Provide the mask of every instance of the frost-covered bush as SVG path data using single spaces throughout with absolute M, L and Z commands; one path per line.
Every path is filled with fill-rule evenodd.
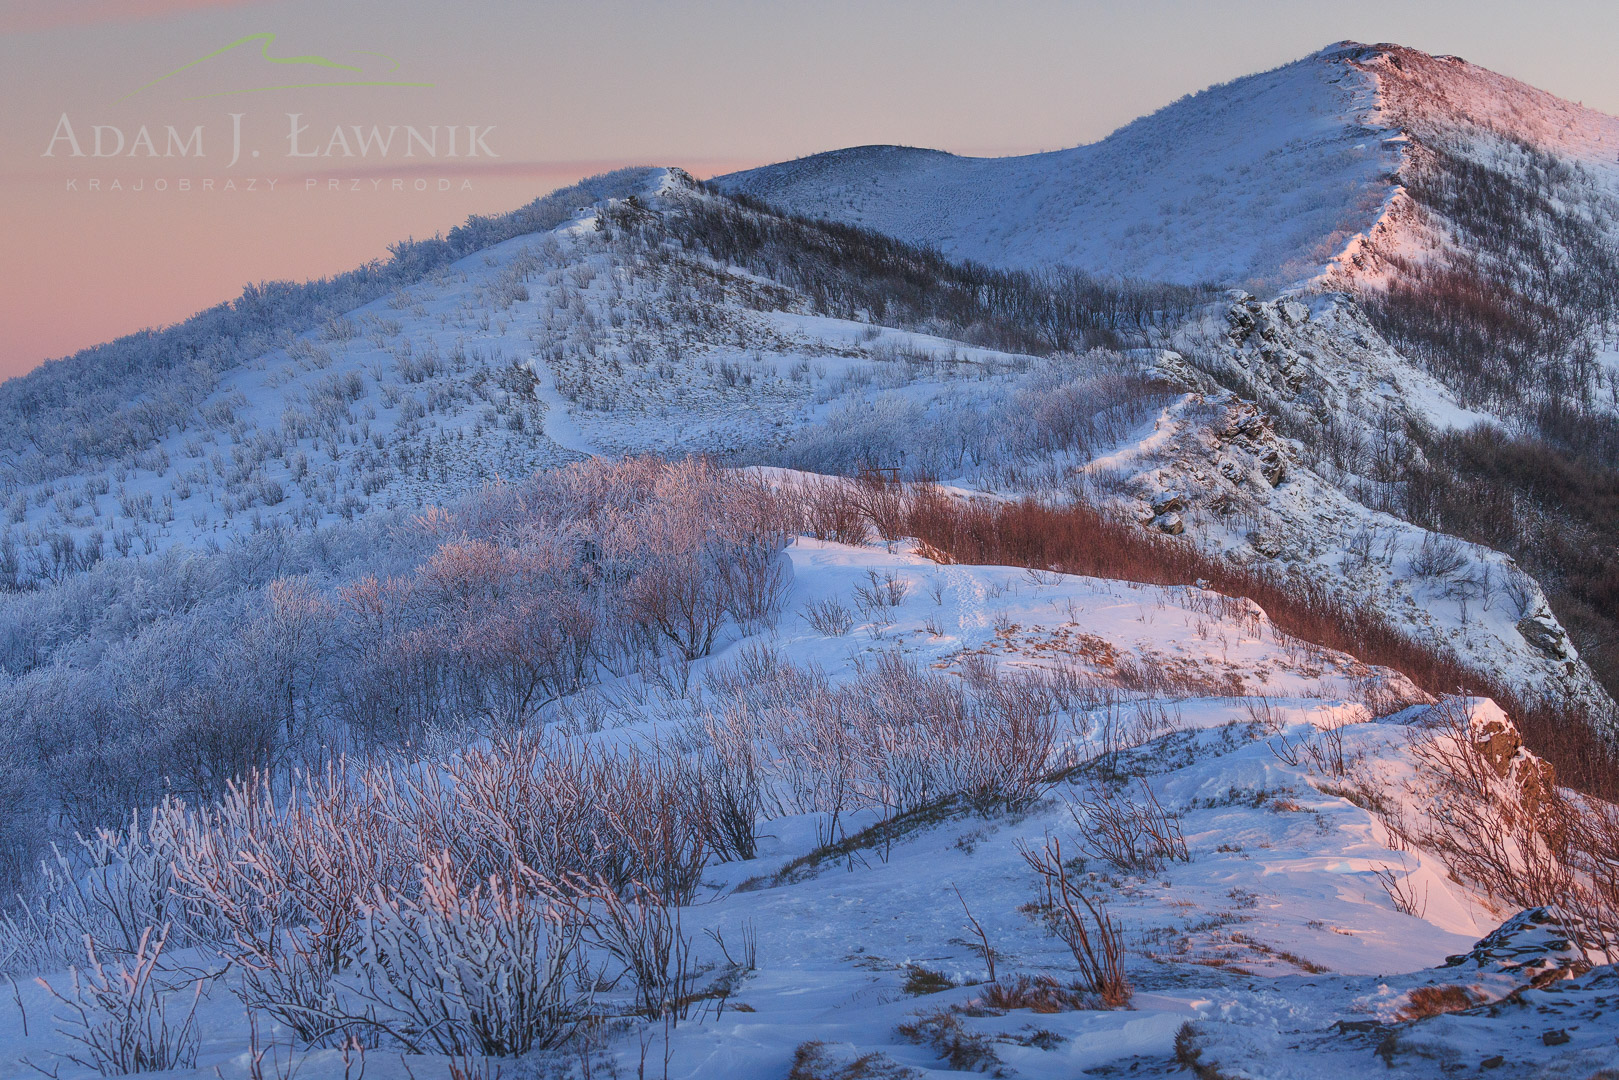
M 558 904 L 523 878 L 507 881 L 495 876 L 466 888 L 448 857 L 439 856 L 424 863 L 420 887 L 414 897 L 395 893 L 366 903 L 361 944 L 351 984 L 353 998 L 366 1004 L 369 1022 L 412 1051 L 453 1055 L 518 1056 L 564 1044 L 586 1017 L 589 997 L 582 989 L 581 922 L 569 906 Z
M 978 672 L 966 684 L 887 654 L 845 686 L 757 647 L 710 671 L 705 694 L 669 699 L 663 718 L 668 735 L 649 742 L 602 742 L 559 730 L 507 730 L 416 761 L 388 754 L 364 766 L 339 762 L 283 781 L 263 772 L 230 786 L 224 798 L 191 806 L 172 797 L 32 883 L 31 900 L 0 928 L 0 965 L 35 970 L 64 964 L 87 937 L 102 954 L 136 956 L 148 928 L 173 925 L 177 940 L 230 961 L 234 988 L 251 1010 L 268 1014 L 309 1045 L 334 1045 L 366 1032 L 451 1053 L 513 1044 L 511 1036 L 481 1029 L 481 1013 L 538 1008 L 559 1037 L 577 1011 L 560 978 L 580 947 L 613 959 L 629 976 L 637 1011 L 657 1017 L 688 997 L 691 969 L 677 909 L 694 900 L 704 869 L 716 860 L 753 857 L 759 822 L 782 811 L 826 813 L 835 834 L 840 814 L 865 809 L 886 817 L 933 804 L 1025 806 L 1069 760 L 1059 738 L 1058 694 L 1040 678 Z M 485 979 L 484 960 L 528 986 Z M 540 968 L 518 968 L 514 949 L 546 941 L 526 956 Z
M 1169 400 L 1165 390 L 1140 376 L 1127 356 L 1094 348 L 1083 355 L 1063 354 L 1029 362 L 1020 370 L 989 372 L 967 364 L 957 372 L 986 380 L 966 389 L 949 384 L 921 395 L 914 389 L 846 399 L 833 406 L 821 421 L 797 431 L 784 448 L 757 452 L 769 462 L 820 473 L 854 476 L 867 469 L 895 470 L 906 478 L 980 476 L 1011 487 L 1025 486 L 1030 464 L 1056 459 L 1082 462 L 1123 439 Z
M 85 941 L 86 965 L 70 971 L 68 988 L 46 987 L 58 1003 L 60 1031 L 75 1047 L 66 1057 L 107 1077 L 195 1068 L 199 1044 L 194 1015 L 202 984 L 195 978 L 172 969 L 165 958 L 168 927 L 143 930 L 136 949 L 127 961 L 108 967 L 97 955 L 93 942 Z M 171 1016 L 171 1002 L 186 1011 Z
M 0 876 L 11 881 L 43 852 L 47 821 L 60 821 L 64 838 L 123 823 L 131 807 L 155 804 L 168 793 L 206 802 L 225 794 L 229 781 L 257 770 L 278 774 L 344 750 L 371 752 L 419 741 L 428 733 L 522 728 L 550 703 L 608 675 L 633 673 L 671 655 L 683 664 L 706 654 L 726 625 L 767 626 L 777 617 L 787 579 L 780 552 L 788 537 L 777 499 L 755 481 L 699 460 L 675 463 L 638 459 L 617 463 L 591 462 L 486 489 L 447 508 L 304 533 L 269 531 L 210 554 L 166 554 L 147 561 L 122 561 L 23 597 L 0 597 L 0 759 L 24 763 L 0 780 Z
M 517 210 L 498 216 L 474 216 L 444 237 L 395 244 L 387 261 L 374 261 L 347 273 L 304 283 L 272 282 L 249 285 L 239 297 L 162 330 L 145 330 L 46 364 L 0 387 L 0 489 L 74 473 L 145 450 L 176 428 L 185 428 L 223 373 L 291 339 L 296 333 L 324 326 L 335 341 L 359 332 L 340 315 L 422 279 L 461 257 L 519 235 L 548 230 L 574 216 L 578 207 L 600 199 L 621 198 L 646 186 L 650 170 L 626 169 L 597 176 L 544 196 Z M 325 350 L 317 346 L 303 352 L 304 359 L 317 360 Z
M 763 649 L 753 649 L 735 662 L 712 669 L 706 684 L 721 702 L 694 718 L 711 765 L 711 804 L 777 806 L 799 813 L 874 809 L 886 815 L 903 813 L 936 801 L 959 798 L 974 806 L 1024 806 L 1036 799 L 1065 759 L 1060 734 L 1062 712 L 1051 687 L 1039 676 L 985 674 L 972 684 L 922 669 L 897 653 L 884 652 L 857 678 L 835 687 L 816 669 L 798 667 Z M 736 850 L 739 845 L 728 839 L 715 847 Z
M 673 908 L 690 902 L 709 857 L 717 809 L 697 759 L 673 747 L 609 749 L 555 732 L 514 735 L 404 766 L 397 759 L 297 776 L 286 787 L 261 774 L 233 787 L 224 799 L 194 808 L 172 799 L 95 847 L 88 872 L 66 861 L 36 885 L 29 905 L 0 926 L 0 964 L 15 971 L 58 968 L 89 940 L 97 952 L 141 962 L 154 926 L 231 964 L 230 984 L 250 1010 L 267 1014 L 309 1046 L 386 1038 L 408 1048 L 456 1053 L 513 1054 L 562 1041 L 582 1017 L 581 940 L 625 968 L 638 1010 L 655 1012 L 686 993 L 688 945 Z

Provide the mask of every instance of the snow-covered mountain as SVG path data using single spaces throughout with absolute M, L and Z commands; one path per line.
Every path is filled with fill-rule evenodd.
M 706 237 L 780 226 L 703 191 L 678 170 L 650 170 L 631 192 L 571 210 L 561 225 L 521 234 L 430 272 L 223 372 L 182 421 L 138 450 L 101 458 L 81 473 L 12 487 L 2 566 L 13 582 L 59 582 L 105 559 L 189 552 L 265 531 L 311 529 L 372 514 L 409 514 L 484 486 L 594 454 L 729 455 L 735 461 L 851 473 L 863 464 L 898 467 L 968 489 L 1047 495 L 1078 490 L 1140 517 L 1155 532 L 1171 518 L 1188 540 L 1246 562 L 1309 571 L 1346 598 L 1368 597 L 1417 640 L 1435 640 L 1525 692 L 1607 702 L 1534 583 L 1495 553 L 1461 544 L 1458 565 L 1432 579 L 1410 572 L 1430 533 L 1387 513 L 1359 485 L 1362 466 L 1333 470 L 1247 403 L 1256 396 L 1283 417 L 1335 416 L 1341 424 L 1376 426 L 1381 409 L 1449 427 L 1482 418 L 1400 356 L 1355 311 L 1294 303 L 1262 313 L 1253 333 L 1234 330 L 1227 299 L 1196 298 L 1198 313 L 1142 325 L 1141 336 L 1177 350 L 1052 354 L 1054 337 L 1025 334 L 1020 311 L 1035 295 L 1028 284 L 1004 310 L 923 316 L 879 273 L 861 295 L 831 296 L 816 274 L 848 290 L 842 256 L 803 250 L 824 238 L 812 226 L 744 256 L 749 243 Z M 1086 342 L 1082 303 L 1070 349 Z
M 668 1076 L 1170 1075 L 1432 1075 L 1586 1075 L 1610 1062 L 1619 893 L 1610 859 L 1619 813 L 1565 786 L 1612 791 L 1596 726 L 1615 708 L 1582 643 L 1600 640 L 1563 563 L 1513 558 L 1524 533 L 1479 534 L 1478 515 L 1523 506 L 1536 543 L 1584 541 L 1531 486 L 1490 488 L 1467 461 L 1524 442 L 1597 470 L 1601 446 L 1551 441 L 1572 422 L 1601 436 L 1612 251 L 1611 121 L 1451 58 L 1348 43 L 1178 102 L 1089 148 L 994 162 L 891 147 L 842 151 L 722 180 L 810 220 L 723 195 L 675 168 L 611 173 L 325 283 L 264 287 L 194 320 L 57 362 L 0 390 L 0 880 L 27 894 L 0 914 L 0 974 L 45 976 L 0 1002 L 0 1078 L 35 1064 L 78 1080 L 74 1034 L 122 1000 L 64 973 L 91 939 L 107 961 L 161 974 L 127 1014 L 201 1002 L 163 1060 L 223 1080 L 350 1076 L 367 1048 L 384 1078 L 494 1076 L 484 1054 L 530 1053 L 535 1075 L 626 1075 L 663 1054 Z M 28 872 L 52 840 L 122 824 L 152 812 Z M 156 955 L 140 928 L 171 927 Z
M 718 185 L 814 219 L 854 222 L 989 265 L 1038 270 L 1066 264 L 1101 273 L 1219 281 L 1340 315 L 1324 325 L 1261 312 L 1240 295 L 1206 332 L 1165 341 L 1220 385 L 1259 402 L 1298 451 L 1360 503 L 1501 548 L 1553 585 L 1554 605 L 1574 622 L 1574 636 L 1612 671 L 1619 628 L 1598 565 L 1619 557 L 1609 539 L 1616 524 L 1583 493 L 1607 490 L 1619 452 L 1619 121 L 1462 60 L 1397 46 L 1342 42 L 1287 66 L 1204 90 L 1139 120 L 1094 145 L 1020 158 L 976 159 L 887 146 L 844 150 L 719 178 Z M 1317 299 L 1342 293 L 1360 313 Z M 1533 478 L 1566 475 L 1555 490 Z
M 719 186 L 807 216 L 860 224 L 964 258 L 1006 267 L 1073 265 L 1093 272 L 1185 281 L 1215 281 L 1267 290 L 1329 278 L 1338 285 L 1382 273 L 1387 255 L 1419 251 L 1432 241 L 1418 232 L 1413 205 L 1428 202 L 1405 182 L 1441 152 L 1501 165 L 1542 153 L 1585 170 L 1594 194 L 1610 198 L 1619 190 L 1619 121 L 1453 57 L 1437 57 L 1399 46 L 1342 42 L 1290 64 L 1191 94 L 1093 144 L 1022 157 L 972 158 L 908 147 L 875 146 L 844 149 L 720 177 Z
M 1399 150 L 1398 187 L 1389 189 L 1384 212 L 1370 230 L 1343 247 L 1327 277 L 1335 285 L 1382 281 L 1397 270 L 1390 260 L 1412 261 L 1474 252 L 1489 240 L 1459 213 L 1462 190 L 1474 201 L 1510 200 L 1513 186 L 1544 197 L 1535 207 L 1479 207 L 1483 211 L 1529 213 L 1528 232 L 1542 236 L 1541 243 L 1567 257 L 1576 257 L 1578 236 L 1554 236 L 1559 227 L 1586 225 L 1611 242 L 1619 223 L 1615 217 L 1619 188 L 1619 120 L 1452 56 L 1436 56 L 1402 46 L 1344 43 L 1301 63 L 1338 62 L 1371 81 L 1376 93 L 1374 105 L 1357 118 L 1397 133 L 1390 142 Z
M 1210 281 L 1276 287 L 1320 274 L 1352 238 L 1371 227 L 1387 207 L 1401 162 L 1400 133 L 1381 116 L 1379 80 L 1357 59 L 1360 49 L 1344 44 L 1291 64 L 1204 90 L 1133 122 L 1097 143 L 1022 157 L 981 159 L 901 147 L 877 146 L 841 150 L 721 177 L 721 189 L 751 194 L 792 212 L 860 224 L 964 258 L 999 266 L 1073 265 L 1095 272 L 1184 281 Z

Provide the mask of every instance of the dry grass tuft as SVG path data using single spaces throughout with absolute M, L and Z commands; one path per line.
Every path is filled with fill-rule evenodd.
M 1466 988 L 1456 985 L 1418 987 L 1410 992 L 1407 1005 L 1400 1010 L 1399 1015 L 1404 1020 L 1415 1020 L 1464 1010 L 1481 1003 L 1482 998 Z
M 1063 986 L 1050 976 L 1020 974 L 1008 980 L 990 983 L 976 1003 L 985 1008 L 1009 1011 L 1023 1008 L 1042 1015 L 1086 1008 L 1087 994 L 1081 989 L 1071 986 Z

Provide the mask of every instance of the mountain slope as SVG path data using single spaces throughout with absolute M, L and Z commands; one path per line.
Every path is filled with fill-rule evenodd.
M 712 656 L 694 662 L 685 691 L 644 668 L 554 703 L 546 730 L 487 741 L 443 731 L 430 748 L 350 771 L 361 794 L 301 833 L 269 807 L 231 838 L 291 835 L 326 856 L 333 834 L 371 859 L 332 857 L 327 897 L 380 904 L 384 876 L 400 896 L 420 878 L 418 847 L 456 837 L 442 862 L 488 851 L 494 834 L 537 862 L 557 824 L 568 830 L 578 794 L 549 786 L 564 755 L 606 763 L 673 746 L 700 752 L 756 745 L 759 791 L 744 853 L 701 852 L 683 899 L 648 898 L 690 953 L 674 984 L 693 999 L 658 1035 L 673 1077 L 804 1076 L 958 1076 L 996 1069 L 1027 1078 L 1182 1074 L 1170 1059 L 1230 1071 L 1259 1058 L 1278 1076 L 1323 1077 L 1312 1054 L 1330 1054 L 1341 1075 L 1432 1076 L 1431 1060 L 1496 1055 L 1595 1068 L 1617 1027 L 1604 1001 L 1614 974 L 1589 960 L 1543 909 L 1515 916 L 1482 886 L 1459 878 L 1431 840 L 1445 781 L 1433 757 L 1453 745 L 1488 770 L 1488 824 L 1519 837 L 1538 826 L 1521 810 L 1543 772 L 1492 702 L 1458 699 L 1399 708 L 1417 696 L 1401 675 L 1290 639 L 1256 606 L 1212 593 L 994 566 L 941 565 L 913 551 L 801 539 L 783 553 L 790 579 L 774 629 L 727 626 Z M 262 1045 L 251 1021 L 268 1009 L 219 970 L 257 939 L 212 937 L 201 915 L 184 924 L 195 879 L 173 872 L 174 890 L 125 888 L 136 920 L 172 915 L 177 928 L 162 972 L 199 1010 L 201 1039 L 176 1075 L 250 1077 L 244 1045 L 298 1057 L 317 1080 L 338 1080 L 342 1052 L 281 1027 Z M 21 1076 L 27 1062 L 62 1063 L 64 1080 L 95 1075 L 70 1063 L 72 1020 L 46 1023 L 89 934 L 114 966 L 123 908 L 86 903 L 60 878 L 30 919 L 0 923 L 0 971 L 42 976 L 0 1000 L 0 1069 Z M 1031 865 L 1067 865 L 1065 885 L 1112 922 L 1133 992 L 1128 1008 L 1109 1008 L 1076 977 L 1076 956 Z M 652 1027 L 633 1018 L 643 976 L 594 980 L 593 1014 L 623 1020 L 550 1059 L 556 1077 L 628 1074 Z M 171 801 L 103 860 L 107 877 L 121 885 L 210 830 Z M 1168 849 L 1109 846 L 1105 815 L 1150 808 L 1174 829 Z M 438 1076 L 444 1061 L 384 1030 L 372 1055 L 389 1077 Z M 958 784 L 1037 772 L 1032 795 L 970 799 Z M 1005 715 L 1049 742 L 1012 756 L 987 721 Z M 815 613 L 846 608 L 878 581 L 893 599 L 823 630 Z M 359 977 L 330 981 L 327 1010 L 355 1015 Z M 500 929 L 470 900 L 461 911 L 473 950 Z M 1411 1025 L 1432 998 L 1480 1008 L 1448 1021 Z M 586 776 L 583 789 L 618 813 L 634 797 Z M 877 755 L 809 725 L 830 711 Z M 1177 674 L 1173 683 L 1142 691 L 1134 678 L 1147 665 Z M 520 524 L 537 503 L 456 524 Z M 616 972 L 607 950 L 589 941 L 589 971 Z M 502 970 L 486 945 L 457 970 Z M 937 712 L 954 701 L 970 709 L 965 731 Z M 1527 987 L 1551 984 L 1532 1010 L 1512 1004 Z M 382 966 L 356 944 L 351 976 Z M 1381 715 L 1342 692 L 1351 688 L 1395 711 Z M 454 776 L 454 787 L 422 787 L 421 773 Z M 1267 698 L 1227 696 L 1243 683 L 1265 687 Z M 708 783 L 690 772 L 677 775 L 702 799 Z M 1481 1007 L 1497 1003 L 1508 1015 L 1491 1023 Z M 353 937 L 377 942 L 367 921 Z
M 1452 56 L 1436 56 L 1397 45 L 1358 46 L 1346 42 L 1337 52 L 1342 63 L 1374 81 L 1378 104 L 1366 121 L 1400 131 L 1402 188 L 1393 194 L 1389 208 L 1373 229 L 1345 249 L 1328 278 L 1334 285 L 1381 281 L 1396 267 L 1389 262 L 1442 248 L 1467 249 L 1487 238 L 1450 219 L 1433 186 L 1439 174 L 1454 174 L 1468 166 L 1500 172 L 1517 184 L 1564 186 L 1563 199 L 1534 206 L 1543 230 L 1562 211 L 1576 211 L 1609 234 L 1615 231 L 1613 199 L 1619 196 L 1619 120 Z
M 1417 371 L 1393 362 L 1364 319 L 1237 313 L 1256 328 L 1243 339 L 1226 336 L 1225 303 L 1162 289 L 1114 294 L 1082 279 L 1047 282 L 960 266 L 869 233 L 788 222 L 703 193 L 679 170 L 652 170 L 641 192 L 578 209 L 554 229 L 512 237 L 304 333 L 228 371 L 188 418 L 143 450 L 43 484 L 13 486 L 0 549 L 0 584 L 23 590 L 66 580 L 115 556 L 174 554 L 379 514 L 388 519 L 591 454 L 725 454 L 731 461 L 851 475 L 872 464 L 984 491 L 1097 501 L 1243 562 L 1307 571 L 1343 599 L 1365 598 L 1415 640 L 1434 640 L 1531 697 L 1560 694 L 1604 709 L 1607 702 L 1535 587 L 1484 547 L 1457 549 L 1458 566 L 1431 582 L 1406 583 L 1414 557 L 1437 543 L 1429 531 L 1369 510 L 1355 463 L 1340 469 L 1284 438 L 1321 415 L 1368 429 L 1397 408 L 1419 423 L 1460 423 L 1470 415 Z M 0 665 L 30 671 L 59 644 L 39 637 L 39 599 L 25 593 L 0 606 L 0 627 L 13 626 Z M 1117 351 L 1122 326 L 1184 352 Z M 1237 395 L 1191 373 L 1185 357 L 1241 387 Z M 1275 430 L 1250 404 L 1257 398 L 1290 426 Z M 1564 644 L 1537 652 L 1525 634 Z M 1506 581 L 1517 599 L 1510 606 L 1495 595 Z
M 1420 360 L 1463 395 L 1507 415 L 1549 403 L 1565 415 L 1598 406 L 1613 411 L 1613 335 L 1619 312 L 1619 121 L 1453 57 L 1437 57 L 1395 45 L 1356 49 L 1346 62 L 1375 79 L 1380 93 L 1376 122 L 1400 129 L 1404 145 L 1399 188 L 1378 224 L 1348 245 L 1320 285 L 1361 294 L 1380 326 L 1408 356 Z M 1553 440 L 1569 437 L 1566 428 L 1543 415 L 1534 420 Z
M 1263 406 L 1303 461 L 1368 507 L 1502 550 L 1547 585 L 1553 608 L 1611 692 L 1619 689 L 1619 587 L 1614 584 L 1616 514 L 1609 493 L 1619 487 L 1619 120 L 1464 61 L 1395 45 L 1342 42 L 1284 68 L 1213 88 L 1135 122 L 1094 146 L 1024 158 L 975 161 L 920 151 L 848 150 L 722 178 L 720 185 L 813 217 L 853 220 L 995 264 L 1039 268 L 1069 260 L 1096 272 L 1186 274 L 1197 268 L 1233 282 L 1252 278 L 1259 301 L 1241 295 L 1200 334 L 1179 333 L 1166 343 L 1215 383 Z M 1359 310 L 1303 343 L 1298 322 L 1250 307 L 1281 295 L 1313 303 L 1311 293 L 1347 293 Z M 1285 194 L 1308 176 L 1332 177 L 1313 203 L 1278 198 L 1241 168 L 1209 169 L 1252 146 L 1256 174 Z M 1121 186 L 1153 197 L 1123 201 L 1111 192 Z
M 1392 175 L 1400 163 L 1397 141 L 1375 119 L 1379 87 L 1352 47 L 1338 45 L 1287 66 L 1217 86 L 1180 100 L 1090 145 L 1024 157 L 981 159 L 899 147 L 860 147 L 720 177 L 720 189 L 755 196 L 792 212 L 860 224 L 914 242 L 936 245 L 948 255 L 998 266 L 1074 265 L 1087 270 L 1159 279 L 1279 285 L 1316 275 L 1355 235 L 1373 225 L 1393 191 Z
M 103 558 L 161 552 L 269 529 L 319 526 L 377 511 L 414 509 L 453 498 L 497 477 L 516 478 L 590 454 L 767 452 L 795 429 L 844 404 L 870 400 L 912 384 L 1028 368 L 1025 348 L 1057 345 L 970 300 L 961 321 L 926 317 L 931 305 L 963 290 L 944 281 L 955 270 L 936 257 L 915 268 L 917 315 L 894 305 L 894 327 L 853 317 L 888 300 L 816 297 L 812 271 L 834 279 L 846 270 L 800 248 L 795 285 L 770 265 L 743 273 L 701 253 L 704 229 L 728 229 L 738 220 L 678 170 L 659 169 L 555 215 L 347 310 L 326 313 L 312 328 L 275 320 L 235 356 L 222 333 L 204 338 L 221 355 L 171 404 L 160 400 L 167 370 L 135 363 L 117 407 L 91 410 L 36 394 L 41 387 L 99 373 L 94 353 L 59 362 L 46 376 L 7 383 L 13 399 L 29 399 L 25 444 L 75 446 L 78 460 L 35 452 L 0 461 L 0 493 L 7 511 L 0 533 L 0 588 L 27 588 L 92 567 Z M 1077 323 L 1062 332 L 1082 348 L 1090 331 Z M 967 324 L 983 316 L 977 343 L 964 342 Z M 983 462 L 991 447 L 980 431 L 973 452 Z M 557 204 L 583 191 L 572 188 L 549 198 Z M 797 234 L 775 245 L 804 245 Z
M 753 195 L 795 213 L 858 223 L 962 257 L 1000 266 L 1076 265 L 1090 271 L 1179 280 L 1213 280 L 1270 288 L 1322 279 L 1338 288 L 1385 279 L 1398 259 L 1479 240 L 1422 215 L 1439 210 L 1412 173 L 1456 170 L 1448 157 L 1518 173 L 1539 168 L 1579 193 L 1574 209 L 1612 235 L 1613 198 L 1619 191 L 1619 121 L 1454 57 L 1438 57 L 1400 46 L 1342 42 L 1284 67 L 1212 87 L 1137 120 L 1095 144 L 1024 157 L 979 159 L 901 147 L 856 147 L 733 174 L 716 181 L 723 190 Z
M 8 511 L 0 551 L 0 885 L 0 973 L 43 977 L 0 1000 L 0 1074 L 90 1080 L 74 1049 L 91 976 L 145 956 L 161 981 L 148 1000 L 196 1003 L 197 1028 L 173 1075 L 253 1080 L 265 1071 L 347 1080 L 368 1047 L 381 1079 L 493 1077 L 512 1055 L 525 1076 L 627 1075 L 663 1053 L 666 1077 L 1210 1075 L 1523 1074 L 1592 1075 L 1612 1048 L 1619 933 L 1618 811 L 1556 785 L 1613 793 L 1611 759 L 1579 719 L 1611 719 L 1613 706 L 1532 578 L 1501 552 L 1448 537 L 1453 522 L 1410 509 L 1425 449 L 1492 414 L 1389 342 L 1420 327 L 1400 305 L 1304 291 L 1276 298 L 966 265 L 865 229 L 781 217 L 665 168 L 562 194 L 347 296 L 268 315 L 243 341 L 197 328 L 209 361 L 148 410 L 173 363 L 102 382 L 96 409 L 40 401 L 28 419 L 66 453 L 0 461 Z M 1577 167 L 1525 181 L 1508 136 L 1481 129 L 1441 162 L 1438 136 L 1404 142 L 1405 187 L 1365 171 L 1395 150 L 1344 148 L 1343 107 L 1395 113 L 1382 51 L 1355 48 L 1226 87 L 1167 111 L 1102 154 L 1122 168 L 1177 131 L 1193 144 L 1257 109 L 1286 120 L 1256 137 L 1254 173 L 1173 214 L 1156 256 L 1274 260 L 1332 223 L 1334 197 L 1311 202 L 1307 179 L 1330 174 L 1387 227 L 1337 266 L 1344 288 L 1424 300 L 1429 264 L 1505 282 L 1518 252 L 1590 238 L 1543 207 L 1499 250 L 1471 237 L 1454 160 L 1494 168 L 1513 197 L 1551 184 L 1561 214 L 1595 214 Z M 856 151 L 880 177 L 956 168 L 926 151 Z M 1042 210 L 1014 200 L 999 226 L 1034 251 Z M 1097 234 L 1100 254 L 1152 233 L 1154 208 L 1136 200 L 1125 235 Z M 114 372 L 92 354 L 28 386 Z
M 343 314 L 444 270 L 452 262 L 516 236 L 546 231 L 574 217 L 581 206 L 647 189 L 654 170 L 635 167 L 593 177 L 550 193 L 514 211 L 493 217 L 475 216 L 440 239 L 406 240 L 390 246 L 391 257 L 330 278 L 298 283 L 281 281 L 250 284 L 237 300 L 215 306 L 170 327 L 144 330 L 43 364 L 27 374 L 0 382 L 0 487 L 10 499 L 17 487 L 104 468 L 122 459 L 125 467 L 163 438 L 194 423 L 198 406 L 217 389 L 221 377 Z

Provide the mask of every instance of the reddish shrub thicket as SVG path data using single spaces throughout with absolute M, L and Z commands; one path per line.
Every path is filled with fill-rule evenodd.
M 1578 702 L 1530 698 L 1491 674 L 1470 667 L 1448 650 L 1406 637 L 1371 606 L 1344 600 L 1320 583 L 1300 576 L 1234 564 L 1183 541 L 1147 532 L 1138 525 L 1096 507 L 1075 503 L 1053 508 L 1030 500 L 998 504 L 952 499 L 935 488 L 921 486 L 909 501 L 907 532 L 922 543 L 926 553 L 942 562 L 1017 565 L 1160 585 L 1194 585 L 1257 602 L 1280 630 L 1297 638 L 1400 671 L 1424 690 L 1435 695 L 1462 692 L 1492 697 L 1514 716 L 1529 747 L 1556 767 L 1560 783 L 1609 800 L 1619 799 L 1619 757 L 1598 732 L 1599 719 Z
M 1386 809 L 1394 803 L 1381 798 L 1374 805 L 1391 833 L 1442 857 L 1451 875 L 1480 887 L 1488 894 L 1523 909 L 1544 908 L 1559 929 L 1590 961 L 1612 963 L 1619 955 L 1619 868 L 1612 857 L 1619 848 L 1619 807 L 1601 800 L 1574 796 L 1547 785 L 1542 769 L 1516 755 L 1516 746 L 1479 717 L 1472 703 L 1452 696 L 1427 712 L 1410 731 L 1410 751 L 1418 766 L 1417 781 L 1406 792 L 1419 798 L 1414 828 L 1408 828 L 1402 814 L 1391 818 Z M 1390 891 L 1398 906 L 1402 898 Z

